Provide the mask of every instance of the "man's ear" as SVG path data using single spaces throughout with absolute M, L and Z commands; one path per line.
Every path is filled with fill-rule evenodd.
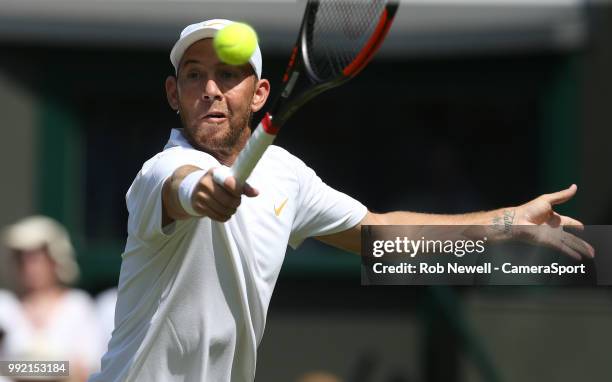
M 270 91 L 270 85 L 269 81 L 265 79 L 261 79 L 256 82 L 254 95 L 252 100 L 251 107 L 252 112 L 256 112 L 260 110 L 264 105 L 269 95 Z
M 179 109 L 178 92 L 177 79 L 173 76 L 167 76 L 165 83 L 166 94 L 168 102 L 171 108 L 176 111 Z

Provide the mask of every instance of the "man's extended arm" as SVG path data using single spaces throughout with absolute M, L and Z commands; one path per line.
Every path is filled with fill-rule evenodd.
M 387 213 L 378 213 L 368 212 L 361 223 L 349 230 L 329 235 L 316 237 L 321 241 L 336 247 L 359 254 L 361 242 L 360 235 L 362 225 L 452 225 L 475 226 L 494 226 L 498 228 L 487 232 L 493 235 L 492 240 L 508 239 L 514 236 L 513 228 L 520 226 L 544 225 L 554 228 L 565 226 L 572 226 L 578 229 L 583 229 L 583 223 L 570 217 L 560 215 L 554 211 L 553 206 L 565 202 L 573 197 L 578 189 L 573 185 L 567 189 L 554 193 L 542 195 L 531 201 L 517 207 L 512 207 L 489 211 L 454 215 L 443 215 L 396 211 Z M 594 250 L 590 245 L 572 234 L 560 231 L 562 232 L 556 237 L 537 238 L 540 242 L 560 250 L 572 257 L 579 259 L 583 256 L 594 257 Z

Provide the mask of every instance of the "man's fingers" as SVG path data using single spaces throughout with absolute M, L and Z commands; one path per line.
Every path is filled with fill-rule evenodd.
M 592 246 L 583 240 L 569 233 L 561 231 L 561 235 L 559 236 L 548 237 L 543 240 L 543 243 L 568 255 L 580 261 L 583 257 L 590 258 L 594 258 L 594 250 Z
M 549 234 L 538 238 L 538 241 L 542 244 L 546 246 L 559 251 L 577 260 L 581 260 L 582 256 L 578 252 L 563 241 L 560 237 L 556 236 L 552 236 Z
M 565 202 L 572 198 L 575 194 L 577 190 L 577 186 L 573 183 L 570 187 L 564 190 L 549 194 L 542 195 L 544 196 L 542 197 L 552 205 L 560 204 Z
M 234 214 L 238 206 L 237 204 L 232 202 L 231 204 L 221 202 L 215 198 L 215 195 L 207 195 L 205 194 L 200 196 L 203 203 L 207 205 L 212 209 L 223 216 L 230 216 Z
M 197 212 L 214 220 L 225 221 L 229 219 L 233 213 L 232 211 L 222 206 L 209 195 L 207 195 L 203 193 L 198 194 L 194 200 L 194 208 Z
M 200 188 L 200 192 L 197 196 L 197 201 L 199 212 L 204 214 L 214 220 L 225 222 L 234 214 L 241 203 L 241 197 L 243 194 L 249 197 L 257 196 L 260 192 L 246 183 L 243 185 L 239 184 L 235 177 L 231 176 L 229 169 L 225 167 L 210 169 L 206 176 L 201 181 Z
M 258 195 L 259 191 L 247 183 L 243 185 L 238 184 L 238 183 L 234 177 L 228 177 L 224 183 L 224 187 L 233 194 L 239 196 L 243 194 L 249 197 L 254 197 Z
M 203 203 L 195 203 L 194 205 L 194 209 L 203 216 L 208 217 L 213 220 L 223 222 L 228 220 L 229 216 L 224 215 L 216 211 L 208 205 Z
M 237 181 L 235 177 L 230 176 L 225 179 L 223 186 L 228 192 L 238 197 L 243 194 L 249 197 L 253 197 L 258 195 L 259 191 L 247 183 L 243 184 L 245 185 L 240 185 Z
M 539 244 L 544 245 L 562 252 L 567 255 L 578 260 L 585 258 L 593 258 L 595 254 L 594 248 L 588 243 L 582 239 L 568 232 L 563 231 L 562 227 L 554 228 L 544 225 L 539 226 L 533 226 L 533 228 L 525 231 L 527 240 Z
M 561 225 L 562 221 L 561 215 L 553 211 L 553 215 L 550 217 L 546 223 L 552 227 L 555 228 L 559 227 Z
M 578 237 L 570 233 L 564 232 L 561 237 L 560 240 L 562 243 L 570 247 L 584 256 L 589 258 L 593 258 L 595 254 L 594 248 L 590 244 Z
M 225 178 L 224 185 L 219 185 L 214 178 L 214 169 L 211 169 L 200 181 L 192 200 L 196 211 L 204 216 L 207 216 L 214 220 L 225 222 L 235 213 L 241 202 L 241 198 L 239 193 L 236 194 L 234 188 L 236 184 L 235 178 L 229 176 Z
M 247 183 L 245 183 L 243 189 L 243 193 L 248 197 L 254 197 L 260 194 L 258 190 Z
M 211 195 L 217 202 L 225 207 L 230 208 L 236 210 L 241 203 L 240 195 L 237 196 L 233 193 L 227 190 L 222 186 L 215 184 L 211 193 Z
M 575 259 L 576 260 L 581 260 L 582 258 L 583 257 L 579 253 L 569 246 L 565 244 L 561 243 L 558 247 L 559 250 L 569 256 Z
M 210 177 L 214 185 L 219 185 L 227 191 L 237 197 L 241 195 L 242 186 L 237 182 L 236 178 L 231 175 L 231 170 L 227 167 L 223 166 L 209 170 Z M 212 186 L 210 190 L 214 189 Z
M 233 195 L 237 197 L 240 197 L 242 189 L 241 185 L 237 182 L 236 178 L 232 176 L 228 176 L 225 180 L 222 186 L 227 191 Z
M 559 215 L 559 216 L 561 220 L 561 225 L 567 227 L 581 231 L 585 230 L 584 229 L 584 224 L 580 221 L 573 218 L 567 216 Z
M 240 193 L 235 193 L 237 192 L 231 188 L 236 185 L 235 178 L 228 176 L 225 180 L 224 185 L 220 185 L 214 180 L 214 176 L 211 172 L 211 175 L 206 177 L 202 180 L 202 188 L 205 194 L 209 194 L 213 196 L 215 200 L 225 207 L 236 209 L 240 204 Z M 226 186 L 227 183 L 230 186 Z

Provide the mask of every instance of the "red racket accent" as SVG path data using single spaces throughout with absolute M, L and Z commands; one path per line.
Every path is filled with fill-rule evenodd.
M 356 75 L 368 62 L 373 56 L 384 39 L 390 28 L 392 19 L 389 19 L 387 9 L 385 9 L 374 32 L 362 50 L 355 58 L 352 62 L 343 69 L 343 74 L 348 77 Z
M 269 113 L 265 113 L 265 114 L 261 121 L 262 126 L 265 132 L 272 135 L 276 135 L 279 131 L 279 127 L 274 126 L 272 122 L 271 117 Z
M 289 62 L 282 80 L 283 83 L 287 82 L 288 78 L 289 78 L 288 74 L 292 68 L 294 66 L 296 57 L 298 52 L 298 47 L 296 44 L 293 49 L 290 58 Z

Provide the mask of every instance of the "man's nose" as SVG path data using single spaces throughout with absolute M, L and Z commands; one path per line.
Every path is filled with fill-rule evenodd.
M 222 97 L 222 93 L 216 82 L 212 79 L 208 79 L 205 83 L 204 89 L 203 98 L 207 100 L 220 100 Z

